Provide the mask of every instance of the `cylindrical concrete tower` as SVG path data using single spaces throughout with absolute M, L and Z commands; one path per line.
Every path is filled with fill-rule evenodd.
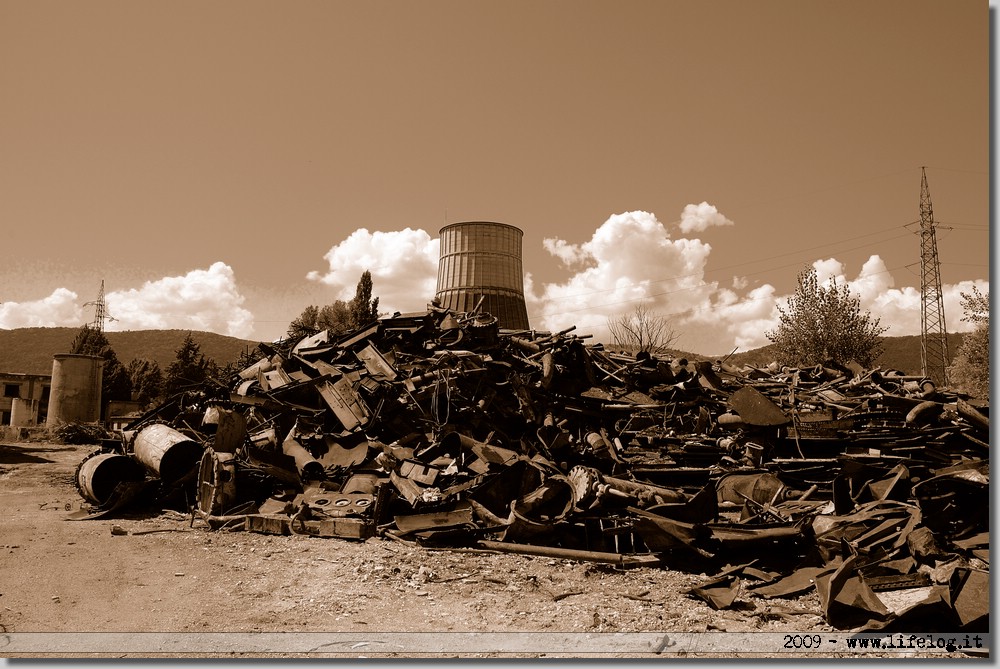
M 54 358 L 48 411 L 46 425 L 51 428 L 69 422 L 89 423 L 100 421 L 102 374 L 105 360 L 99 356 L 76 354 L 56 354 Z
M 34 425 L 37 419 L 38 409 L 38 400 L 29 398 L 13 398 L 12 405 L 10 423 L 11 427 L 22 427 Z
M 440 229 L 440 251 L 436 295 L 440 305 L 458 312 L 471 312 L 482 298 L 481 310 L 490 313 L 498 319 L 501 329 L 529 329 L 524 295 L 521 252 L 523 231 L 513 226 L 495 222 L 461 222 L 448 225 Z

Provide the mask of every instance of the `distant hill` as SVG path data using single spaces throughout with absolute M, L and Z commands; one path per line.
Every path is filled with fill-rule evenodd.
M 53 355 L 66 352 L 80 328 L 57 328 L 22 328 L 6 330 L 0 329 L 0 372 L 36 374 L 51 374 Z M 175 360 L 176 352 L 187 334 L 188 330 L 138 330 L 121 332 L 107 332 L 106 336 L 121 362 L 127 365 L 131 360 L 144 357 L 156 362 L 164 369 Z M 875 365 L 884 369 L 894 369 L 913 375 L 920 374 L 921 362 L 920 335 L 883 338 L 884 352 Z M 191 334 L 203 354 L 222 366 L 234 360 L 247 349 L 254 350 L 259 342 L 194 330 Z M 773 344 L 728 356 L 727 363 L 737 365 L 765 366 L 774 360 Z M 665 357 L 685 357 L 690 361 L 723 359 L 725 355 L 709 356 L 672 350 Z M 948 335 L 949 352 L 953 359 L 965 335 L 958 333 Z
M 873 366 L 888 369 L 898 370 L 908 375 L 919 375 L 921 371 L 921 338 L 918 334 L 909 336 L 883 337 L 883 353 Z M 774 360 L 774 344 L 751 350 L 734 354 L 727 359 L 728 364 L 739 365 L 765 366 Z M 964 338 L 964 333 L 948 334 L 948 347 L 951 360 L 953 360 Z M 720 359 L 724 356 L 710 359 Z
M 69 353 L 69 347 L 78 333 L 80 328 L 59 327 L 37 328 L 0 329 L 0 372 L 32 374 L 51 374 L 54 354 Z M 176 352 L 189 332 L 188 330 L 138 330 L 105 333 L 120 362 L 127 365 L 132 359 L 146 358 L 158 363 L 164 371 L 176 358 Z M 221 365 L 234 361 L 249 347 L 251 351 L 256 348 L 258 342 L 200 331 L 191 331 L 192 337 L 203 355 Z

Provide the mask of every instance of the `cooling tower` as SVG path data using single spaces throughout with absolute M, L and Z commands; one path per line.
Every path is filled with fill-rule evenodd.
M 529 329 L 524 295 L 521 252 L 523 231 L 513 226 L 494 222 L 463 222 L 448 225 L 440 229 L 440 252 L 436 296 L 441 306 L 460 312 L 472 312 L 482 298 L 480 309 L 493 315 L 499 320 L 499 327 L 507 329 Z

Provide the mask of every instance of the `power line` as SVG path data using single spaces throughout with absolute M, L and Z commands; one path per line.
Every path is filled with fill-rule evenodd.
M 961 173 L 976 174 L 980 175 L 989 176 L 989 172 L 987 171 L 970 170 L 941 167 L 923 166 L 925 167 L 921 168 L 925 170 L 929 168 L 937 171 L 937 170 Z

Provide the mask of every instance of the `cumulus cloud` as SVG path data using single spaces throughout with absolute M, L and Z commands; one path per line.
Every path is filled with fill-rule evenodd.
M 790 294 L 781 294 L 769 283 L 748 290 L 746 278 L 730 276 L 728 288 L 703 277 L 711 246 L 697 239 L 671 238 L 669 231 L 652 213 L 637 211 L 612 216 L 597 229 L 589 241 L 576 245 L 559 239 L 545 239 L 544 248 L 575 273 L 562 283 L 538 284 L 530 275 L 525 285 L 533 327 L 556 331 L 575 324 L 579 333 L 592 333 L 598 341 L 608 341 L 607 320 L 631 311 L 639 303 L 670 320 L 679 337 L 675 347 L 705 354 L 724 354 L 734 349 L 747 350 L 770 344 L 765 334 L 779 325 L 778 305 L 785 305 Z M 834 279 L 860 297 L 861 308 L 879 319 L 888 336 L 920 334 L 921 297 L 919 287 L 898 287 L 880 255 L 872 255 L 852 277 L 847 266 L 835 257 L 812 262 L 821 283 Z M 961 320 L 961 293 L 990 290 L 988 282 L 982 280 L 942 286 L 948 332 L 969 331 L 973 326 Z M 713 208 L 688 205 L 677 227 L 684 233 L 708 227 Z
M 543 247 L 569 274 L 565 281 L 541 282 L 528 271 L 524 277 L 524 287 L 532 328 L 555 331 L 576 325 L 576 334 L 592 334 L 594 341 L 608 342 L 607 320 L 629 312 L 639 304 L 671 320 L 672 327 L 679 335 L 676 348 L 712 355 L 756 348 L 770 343 L 765 334 L 778 326 L 778 305 L 784 305 L 789 297 L 768 283 L 751 288 L 745 277 L 732 276 L 706 281 L 705 270 L 712 246 L 685 233 L 716 225 L 733 225 L 708 204 L 687 206 L 678 223 L 664 226 L 652 212 L 636 211 L 615 214 L 596 228 L 588 240 L 578 243 L 554 237 L 543 240 Z M 435 292 L 439 243 L 424 231 L 407 229 L 395 232 L 356 231 L 325 254 L 329 270 L 309 272 L 308 278 L 333 287 L 332 299 L 352 299 L 360 274 L 371 270 L 381 312 L 422 310 Z M 861 297 L 861 307 L 880 319 L 890 336 L 920 334 L 920 290 L 911 286 L 897 287 L 881 256 L 873 255 L 856 271 L 835 258 L 817 259 L 813 264 L 821 281 L 833 278 Z M 972 325 L 961 321 L 960 293 L 976 287 L 985 292 L 990 289 L 987 281 L 979 281 L 943 286 L 948 332 L 968 331 Z
M 0 304 L 0 328 L 9 329 L 28 327 L 57 327 L 78 326 L 83 323 L 83 312 L 76 293 L 65 288 L 58 288 L 48 296 L 39 300 L 24 302 L 16 302 L 10 301 Z
M 834 279 L 841 285 L 846 285 L 852 293 L 859 297 L 861 308 L 880 320 L 878 324 L 887 328 L 885 336 L 899 336 L 920 334 L 922 297 L 919 286 L 907 286 L 896 288 L 894 279 L 880 256 L 876 254 L 870 256 L 853 279 L 848 279 L 846 267 L 839 261 L 833 258 L 815 261 L 813 265 L 817 271 L 817 278 L 823 282 Z M 974 286 L 984 293 L 989 290 L 989 281 L 978 280 L 942 285 L 942 299 L 944 307 L 947 332 L 966 332 L 973 329 L 973 325 L 962 320 L 961 293 L 970 293 Z
M 216 262 L 207 269 L 195 269 L 182 276 L 165 277 L 159 280 L 146 282 L 141 288 L 106 293 L 107 309 L 117 320 L 107 326 L 108 330 L 142 329 L 184 329 L 209 331 L 236 337 L 250 338 L 253 328 L 253 315 L 243 307 L 244 299 L 237 286 L 233 270 L 224 262 Z
M 654 312 L 681 312 L 698 305 L 716 286 L 703 282 L 704 266 L 712 247 L 696 239 L 672 239 L 666 227 L 651 212 L 635 211 L 613 215 L 594 232 L 590 240 L 577 245 L 555 238 L 544 240 L 544 247 L 568 266 L 581 268 L 565 282 L 548 284 L 538 287 L 540 294 L 531 296 L 540 313 L 539 328 L 558 330 L 573 325 L 586 329 L 606 331 L 607 320 L 631 309 L 640 302 Z
M 715 206 L 704 201 L 699 204 L 687 204 L 682 212 L 679 227 L 684 234 L 689 234 L 693 232 L 701 232 L 710 227 L 721 226 L 731 226 L 735 223 L 722 215 Z
M 778 304 L 781 299 L 772 285 L 766 284 L 752 289 L 743 296 L 733 290 L 723 289 L 717 291 L 688 313 L 679 315 L 678 325 L 686 334 L 683 340 L 678 342 L 678 347 L 704 354 L 719 354 L 728 353 L 734 349 L 748 350 L 760 347 L 770 343 L 766 336 L 767 332 L 775 329 L 779 321 Z
M 593 258 L 587 251 L 580 246 L 571 244 L 561 239 L 555 238 L 544 238 L 542 247 L 552 255 L 561 260 L 563 265 L 567 267 L 573 267 L 585 263 L 591 262 Z
M 379 311 L 388 313 L 423 310 L 435 295 L 440 240 L 431 238 L 426 231 L 407 228 L 401 231 L 371 232 L 363 227 L 353 232 L 348 238 L 334 246 L 324 256 L 329 268 L 325 271 L 312 271 L 307 274 L 307 279 L 329 285 L 334 290 L 330 302 L 337 299 L 348 300 L 353 299 L 360 276 L 367 270 L 371 272 L 373 283 L 373 292 L 379 299 Z
M 214 332 L 236 337 L 250 338 L 253 328 L 253 315 L 242 306 L 244 298 L 239 292 L 232 268 L 222 262 L 216 262 L 207 269 L 193 270 L 182 276 L 167 277 L 145 283 L 141 288 L 107 292 L 105 296 L 106 311 L 115 319 L 104 324 L 108 331 L 152 329 L 185 329 Z M 0 328 L 39 327 L 78 327 L 90 322 L 93 312 L 86 302 L 81 302 L 76 292 L 60 287 L 45 299 L 29 302 L 6 302 L 0 305 Z

